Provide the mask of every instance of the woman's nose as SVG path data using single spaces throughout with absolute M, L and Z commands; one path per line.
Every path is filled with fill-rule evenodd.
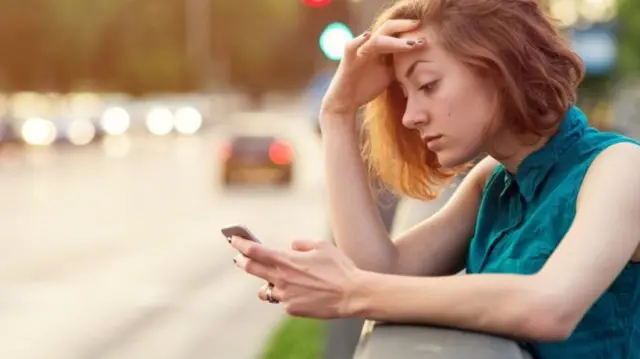
M 409 102 L 403 116 L 402 122 L 405 127 L 411 129 L 416 129 L 419 127 L 428 123 L 429 116 L 426 110 L 418 108 L 413 104 Z

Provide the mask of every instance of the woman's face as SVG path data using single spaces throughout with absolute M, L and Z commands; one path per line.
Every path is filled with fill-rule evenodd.
M 405 34 L 400 37 L 425 37 L 427 45 L 421 49 L 394 55 L 394 67 L 396 79 L 402 89 L 407 102 L 406 109 L 402 121 L 406 128 L 418 131 L 427 148 L 436 154 L 439 162 L 443 167 L 452 167 L 468 162 L 485 150 L 486 138 L 496 132 L 490 126 L 493 118 L 495 91 L 487 83 L 451 54 L 440 47 L 431 31 L 426 28 Z

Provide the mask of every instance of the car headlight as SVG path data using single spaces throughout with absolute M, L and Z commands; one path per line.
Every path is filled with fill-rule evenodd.
M 75 145 L 80 146 L 88 144 L 95 138 L 96 133 L 95 126 L 88 120 L 76 120 L 71 123 L 67 129 L 67 135 L 69 142 Z
M 31 118 L 24 122 L 21 128 L 21 137 L 28 145 L 45 146 L 52 144 L 55 140 L 57 136 L 57 130 L 55 125 L 50 121 L 40 118 Z
M 103 130 L 109 135 L 122 135 L 129 129 L 131 122 L 130 116 L 128 112 L 122 108 L 118 107 L 107 109 L 100 120 L 100 125 Z
M 186 135 L 190 135 L 194 134 L 199 131 L 202 126 L 203 120 L 202 116 L 200 112 L 194 108 L 190 107 L 180 108 L 176 113 L 174 119 L 175 123 L 174 124 L 177 131 L 182 134 Z
M 155 108 L 150 111 L 147 115 L 145 123 L 147 128 L 149 132 L 155 135 L 161 136 L 169 134 L 173 129 L 173 116 L 172 112 L 168 109 L 164 108 Z

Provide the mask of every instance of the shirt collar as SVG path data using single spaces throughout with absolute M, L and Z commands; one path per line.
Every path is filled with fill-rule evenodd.
M 516 174 L 512 175 L 505 168 L 505 189 L 509 187 L 515 182 L 521 195 L 524 197 L 527 202 L 531 201 L 534 197 L 538 188 L 559 159 L 565 154 L 567 150 L 577 142 L 583 135 L 588 126 L 585 114 L 577 106 L 571 106 L 564 118 L 556 134 L 541 148 L 527 156 L 520 165 Z

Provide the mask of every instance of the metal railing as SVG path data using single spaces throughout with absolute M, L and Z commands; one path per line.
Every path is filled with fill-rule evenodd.
M 483 334 L 451 329 L 423 326 L 384 324 L 374 324 L 370 322 L 366 322 L 353 359 L 386 359 L 391 358 L 414 359 L 427 359 L 431 358 L 446 359 L 531 359 L 530 355 L 515 342 L 507 339 Z
M 365 321 L 352 359 L 387 359 L 391 358 L 414 359 L 426 359 L 430 358 L 447 359 L 531 359 L 530 355 L 515 342 L 511 340 L 489 335 L 458 330 L 420 325 L 376 324 L 370 321 Z M 430 216 L 443 205 L 454 191 L 452 187 L 439 198 L 428 203 L 412 200 L 403 200 L 399 205 L 393 222 L 392 231 L 396 235 Z

